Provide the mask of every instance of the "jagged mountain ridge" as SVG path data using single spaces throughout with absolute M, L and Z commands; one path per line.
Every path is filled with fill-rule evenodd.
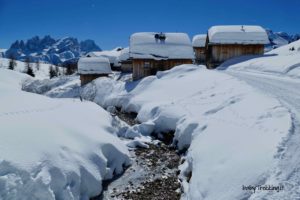
M 15 41 L 8 50 L 0 53 L 2 56 L 8 58 L 13 57 L 18 60 L 25 61 L 23 60 L 28 59 L 33 62 L 39 61 L 47 63 L 51 63 L 56 65 L 61 64 L 67 62 L 73 62 L 77 60 L 82 55 L 92 51 L 101 51 L 101 48 L 95 44 L 94 40 L 85 40 L 80 42 L 75 38 L 71 37 L 67 37 L 60 39 L 55 39 L 48 35 L 42 38 L 36 36 L 26 41 L 20 40 Z M 266 29 L 270 40 L 270 44 L 266 46 L 266 52 L 300 39 L 300 34 L 290 35 L 284 32 L 274 32 L 270 29 Z
M 89 40 L 79 41 L 75 38 L 71 37 L 67 37 L 60 39 L 55 39 L 48 35 L 42 38 L 36 36 L 26 41 L 20 40 L 15 41 L 11 46 L 5 53 L 5 57 L 10 58 L 8 57 L 13 57 L 18 60 L 23 60 L 28 59 L 33 62 L 39 61 L 43 62 L 50 63 L 57 65 L 71 59 L 75 59 L 86 53 L 93 51 L 101 51 L 101 49 L 93 40 Z
M 270 29 L 266 29 L 270 42 L 270 44 L 265 47 L 269 50 L 277 48 L 281 46 L 286 45 L 290 43 L 300 39 L 300 34 L 290 35 L 288 33 L 284 32 L 274 32 L 271 30 Z

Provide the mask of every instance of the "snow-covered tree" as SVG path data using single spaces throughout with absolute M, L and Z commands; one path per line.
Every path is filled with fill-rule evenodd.
M 57 76 L 61 76 L 61 73 L 58 66 L 57 67 L 56 65 L 55 70 L 57 74 Z
M 40 64 L 39 59 L 36 63 L 36 69 L 39 70 L 40 70 Z
M 51 80 L 53 77 L 57 77 L 57 72 L 51 64 L 49 67 L 49 76 Z
M 30 60 L 27 58 L 25 61 L 25 73 L 33 77 L 35 77 L 35 75 L 31 66 Z
M 8 69 L 13 70 L 14 70 L 14 69 L 16 66 L 16 62 L 13 56 L 11 56 L 9 60 L 9 62 Z

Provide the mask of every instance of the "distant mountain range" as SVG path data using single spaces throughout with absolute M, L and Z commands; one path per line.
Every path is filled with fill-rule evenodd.
M 25 61 L 23 60 L 28 59 L 32 62 L 40 61 L 42 62 L 51 63 L 56 65 L 66 63 L 72 63 L 77 62 L 78 58 L 83 55 L 90 52 L 95 51 L 101 51 L 101 48 L 95 44 L 94 40 L 85 40 L 80 42 L 75 38 L 71 37 L 67 37 L 60 39 L 54 39 L 49 35 L 42 38 L 36 36 L 26 41 L 20 40 L 15 41 L 8 50 L 4 51 L 5 50 L 0 51 L 0 57 L 7 57 L 5 58 L 13 57 L 18 60 Z M 300 34 L 290 35 L 284 32 L 274 32 L 270 29 L 266 29 L 270 40 L 270 44 L 265 46 L 267 51 L 290 43 L 300 39 Z
M 273 32 L 272 30 L 268 29 L 266 29 L 267 32 L 269 37 L 270 43 L 270 44 L 265 47 L 269 50 L 277 48 L 281 46 L 286 45 L 290 43 L 300 39 L 300 34 L 290 35 L 285 32 Z
M 101 48 L 95 44 L 94 40 L 85 40 L 80 42 L 75 38 L 71 37 L 67 37 L 60 39 L 54 39 L 49 35 L 42 38 L 36 36 L 26 41 L 20 40 L 15 41 L 11 46 L 5 53 L 4 56 L 8 58 L 13 57 L 18 60 L 23 60 L 28 59 L 32 62 L 40 61 L 42 62 L 51 63 L 56 65 L 64 62 L 71 59 L 75 59 L 86 53 L 93 51 L 101 51 Z

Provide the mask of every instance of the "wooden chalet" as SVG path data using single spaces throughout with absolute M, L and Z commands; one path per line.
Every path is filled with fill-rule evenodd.
M 231 58 L 244 55 L 259 55 L 264 53 L 264 46 L 269 43 L 268 36 L 266 32 L 262 27 L 258 26 L 250 26 L 237 25 L 233 26 L 214 26 L 209 29 L 206 42 L 206 62 L 207 68 L 211 69 L 216 67 L 225 61 Z
M 195 64 L 205 64 L 206 55 L 205 54 L 205 49 L 206 39 L 207 35 L 205 34 L 198 34 L 200 35 L 196 35 L 193 37 L 192 44 L 194 50 L 195 56 Z
M 132 61 L 130 57 L 129 48 L 129 47 L 125 48 L 121 51 L 121 53 L 119 57 L 119 61 L 121 65 L 121 71 L 125 73 L 129 73 L 132 72 Z
M 104 57 L 83 57 L 79 59 L 78 64 L 78 72 L 80 75 L 81 85 L 84 85 L 88 83 L 97 78 L 102 77 L 106 77 L 113 72 L 111 72 L 111 67 L 108 59 Z
M 133 80 L 137 80 L 150 75 L 155 75 L 157 71 L 161 71 L 170 69 L 177 65 L 185 64 L 189 64 L 193 63 L 194 57 L 193 49 L 191 43 L 190 39 L 188 35 L 184 33 L 163 33 L 146 32 L 142 33 L 136 33 L 130 36 L 130 45 L 129 50 L 132 61 L 133 73 Z

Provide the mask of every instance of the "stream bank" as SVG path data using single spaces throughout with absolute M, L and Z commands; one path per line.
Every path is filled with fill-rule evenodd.
M 162 199 L 179 200 L 181 195 L 181 185 L 178 178 L 179 172 L 178 167 L 180 164 L 180 156 L 176 150 L 176 149 L 170 146 L 170 139 L 172 135 L 170 131 L 166 140 L 158 140 L 152 136 L 150 141 L 145 142 L 147 148 L 140 147 L 134 148 L 129 148 L 132 161 L 132 164 L 122 175 L 115 179 L 105 183 L 103 193 L 92 200 L 105 199 L 123 199 L 142 200 L 155 199 L 159 200 Z M 125 122 L 130 126 L 138 124 L 135 113 L 127 113 L 123 112 L 119 109 L 116 109 L 113 115 Z

